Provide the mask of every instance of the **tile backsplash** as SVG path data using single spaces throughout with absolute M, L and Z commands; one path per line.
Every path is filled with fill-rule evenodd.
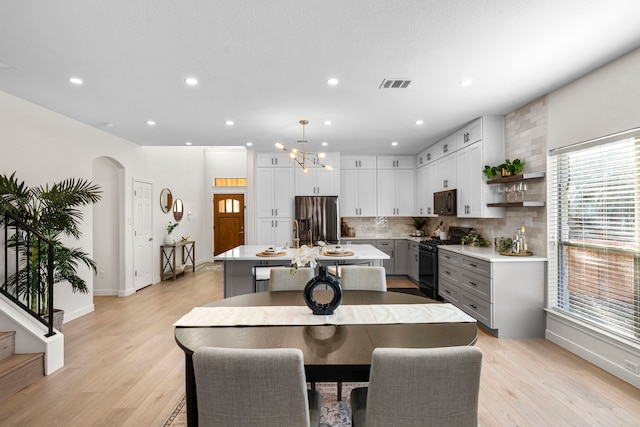
M 346 217 L 342 219 L 350 226 L 356 230 L 356 237 L 371 238 L 386 238 L 393 237 L 408 236 L 413 233 L 415 229 L 412 224 L 412 217 Z

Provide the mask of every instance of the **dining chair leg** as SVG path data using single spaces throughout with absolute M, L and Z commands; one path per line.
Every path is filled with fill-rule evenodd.
M 337 382 L 337 400 L 340 401 L 342 400 L 342 382 Z
M 310 386 L 312 390 L 316 390 L 316 382 L 312 382 L 311 381 Z

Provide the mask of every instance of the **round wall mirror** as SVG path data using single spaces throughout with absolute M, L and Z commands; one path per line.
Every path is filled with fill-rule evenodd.
M 170 190 L 171 189 L 165 188 L 161 191 L 160 198 L 160 202 L 161 208 L 164 213 L 168 213 L 171 209 L 173 204 L 172 194 Z
M 175 221 L 178 222 L 182 219 L 184 210 L 184 206 L 182 200 L 180 199 L 176 199 L 173 205 L 173 213 Z

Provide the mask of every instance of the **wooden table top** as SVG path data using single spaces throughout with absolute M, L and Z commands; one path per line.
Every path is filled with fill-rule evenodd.
M 298 348 L 302 350 L 306 367 L 361 367 L 370 366 L 372 349 L 379 347 L 426 348 L 450 346 L 472 345 L 477 341 L 478 330 L 475 323 L 432 323 L 422 324 L 319 326 L 191 327 L 175 327 L 175 340 L 188 356 L 200 346 L 211 346 L 235 348 Z M 247 306 L 276 306 L 305 305 L 302 291 L 279 291 L 242 295 L 221 300 L 207 305 L 220 307 Z M 378 304 L 412 304 L 439 303 L 428 298 L 396 292 L 360 291 L 343 291 L 342 304 L 349 305 Z

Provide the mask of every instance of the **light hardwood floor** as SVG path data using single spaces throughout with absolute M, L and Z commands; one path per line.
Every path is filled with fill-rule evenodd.
M 65 367 L 0 403 L 0 426 L 160 426 L 184 393 L 183 354 L 174 341 L 172 323 L 193 307 L 222 298 L 222 272 L 203 271 L 184 275 L 175 282 L 167 281 L 148 287 L 129 297 L 95 297 L 95 312 L 64 325 L 66 348 Z M 640 426 L 640 390 L 624 382 L 544 339 L 525 339 L 499 340 L 481 331 L 477 345 L 484 353 L 480 398 L 479 421 L 482 426 Z M 405 287 L 411 284 L 407 281 L 389 281 L 389 286 Z

